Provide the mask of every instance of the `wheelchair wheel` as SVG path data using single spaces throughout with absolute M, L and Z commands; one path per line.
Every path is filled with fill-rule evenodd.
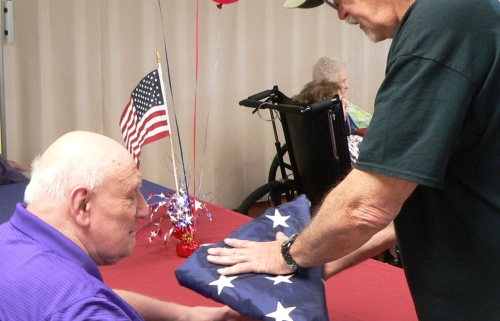
M 277 179 L 282 178 L 280 173 L 278 173 L 279 167 L 278 155 L 275 155 L 275 156 L 271 164 L 268 175 L 268 182 L 276 181 Z M 287 174 L 287 177 L 290 177 L 292 174 L 292 168 L 289 161 L 288 156 L 288 150 L 287 145 L 286 143 L 281 146 L 281 154 L 283 155 L 284 163 L 283 165 Z M 278 175 L 280 177 L 277 177 L 277 173 Z
M 279 180 L 266 183 L 258 188 L 249 195 L 241 204 L 236 211 L 243 214 L 248 215 L 249 210 L 255 203 L 262 202 L 267 202 L 267 207 L 275 207 L 281 205 L 285 201 L 291 201 L 296 195 L 295 186 L 293 180 Z

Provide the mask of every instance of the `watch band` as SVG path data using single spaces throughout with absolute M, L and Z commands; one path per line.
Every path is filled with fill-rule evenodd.
M 298 265 L 292 257 L 290 253 L 290 250 L 291 246 L 294 242 L 299 234 L 300 233 L 296 233 L 292 235 L 281 245 L 281 252 L 284 259 L 289 268 L 294 272 L 303 269 L 303 268 Z

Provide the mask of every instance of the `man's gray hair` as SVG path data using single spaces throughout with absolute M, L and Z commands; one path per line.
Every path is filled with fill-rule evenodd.
M 339 72 L 346 69 L 346 65 L 344 61 L 337 57 L 333 56 L 331 57 L 323 57 L 318 60 L 314 65 L 312 74 L 313 78 L 313 83 L 319 83 L 324 81 L 331 82 L 336 82 L 338 77 Z
M 51 201 L 59 202 L 65 200 L 69 195 L 71 189 L 78 185 L 84 185 L 93 191 L 103 183 L 107 171 L 103 167 L 103 161 L 98 159 L 89 157 L 82 159 L 75 157 L 69 157 L 50 166 L 43 166 L 41 169 L 38 165 L 40 156 L 37 156 L 32 163 L 31 179 L 25 191 L 24 200 L 27 204 L 44 199 Z

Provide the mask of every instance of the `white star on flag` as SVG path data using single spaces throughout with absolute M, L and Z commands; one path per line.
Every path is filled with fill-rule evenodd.
M 281 215 L 278 209 L 275 209 L 274 216 L 268 215 L 265 216 L 269 218 L 269 219 L 273 221 L 273 228 L 275 228 L 280 225 L 285 227 L 289 227 L 289 226 L 286 222 L 286 220 L 291 216 L 281 216 Z
M 218 294 L 220 295 L 224 287 L 230 287 L 234 288 L 234 285 L 230 282 L 233 280 L 237 278 L 237 276 L 229 277 L 223 276 L 225 275 L 220 275 L 219 279 L 208 284 L 211 285 L 217 285 L 218 289 Z
M 284 308 L 279 301 L 277 304 L 277 310 L 274 312 L 267 314 L 266 316 L 274 318 L 277 321 L 293 321 L 293 320 L 289 315 L 290 312 L 296 308 L 294 307 Z
M 288 275 L 278 275 L 275 277 L 267 277 L 265 278 L 274 281 L 274 285 L 281 283 L 294 283 L 289 279 L 294 275 L 292 274 Z

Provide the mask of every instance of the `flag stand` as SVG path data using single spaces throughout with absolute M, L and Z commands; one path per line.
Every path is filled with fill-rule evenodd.
M 165 103 L 166 115 L 168 123 L 169 124 L 171 124 L 169 116 L 168 108 L 166 100 L 165 89 L 162 72 L 161 65 L 161 61 L 159 52 L 157 50 L 156 55 L 158 64 L 158 68 L 161 87 L 163 97 L 165 97 Z M 176 189 L 176 193 L 179 194 L 179 187 L 177 173 L 177 169 L 175 159 L 174 151 L 173 147 L 172 134 L 169 135 L 170 140 L 171 156 L 172 154 L 173 170 Z

